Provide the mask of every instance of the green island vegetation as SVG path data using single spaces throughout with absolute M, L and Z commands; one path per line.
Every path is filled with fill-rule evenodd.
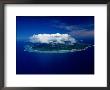
M 90 45 L 78 43 L 73 43 L 75 44 L 68 44 L 70 45 L 64 44 L 36 44 L 30 45 L 30 46 L 32 50 L 45 51 L 52 51 L 65 50 L 81 50 L 86 48 Z

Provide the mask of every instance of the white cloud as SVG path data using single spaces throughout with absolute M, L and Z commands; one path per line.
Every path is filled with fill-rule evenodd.
M 69 41 L 71 43 L 76 43 L 76 42 L 75 38 L 72 37 L 68 34 L 63 34 L 57 33 L 55 34 L 36 34 L 32 35 L 29 39 L 30 42 L 35 43 L 62 43 L 63 44 L 67 41 Z

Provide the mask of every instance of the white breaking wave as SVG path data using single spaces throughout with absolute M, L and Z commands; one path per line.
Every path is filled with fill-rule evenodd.
M 57 33 L 55 34 L 36 34 L 32 35 L 29 39 L 30 42 L 35 43 L 48 43 L 46 44 L 51 43 L 58 43 L 65 44 L 65 42 L 73 43 L 77 43 L 76 42 L 75 38 L 72 37 L 68 34 L 63 34 Z

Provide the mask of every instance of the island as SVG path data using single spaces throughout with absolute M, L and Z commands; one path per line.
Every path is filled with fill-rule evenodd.
M 72 52 L 86 50 L 87 48 L 93 46 L 91 45 L 81 43 L 67 44 L 69 43 L 65 44 L 62 44 L 58 43 L 60 44 L 56 43 L 48 43 L 50 44 L 42 43 L 36 43 L 32 44 L 34 43 L 30 44 L 32 43 L 29 44 L 25 46 L 25 51 L 34 52 L 43 52 L 54 53 L 52 52 L 57 53 L 59 53 Z

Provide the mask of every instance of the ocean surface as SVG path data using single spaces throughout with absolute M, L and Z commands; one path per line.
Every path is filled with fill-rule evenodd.
M 65 53 L 39 53 L 24 51 L 25 42 L 23 41 L 16 41 L 16 74 L 94 74 L 94 46 L 82 51 L 73 52 Z

